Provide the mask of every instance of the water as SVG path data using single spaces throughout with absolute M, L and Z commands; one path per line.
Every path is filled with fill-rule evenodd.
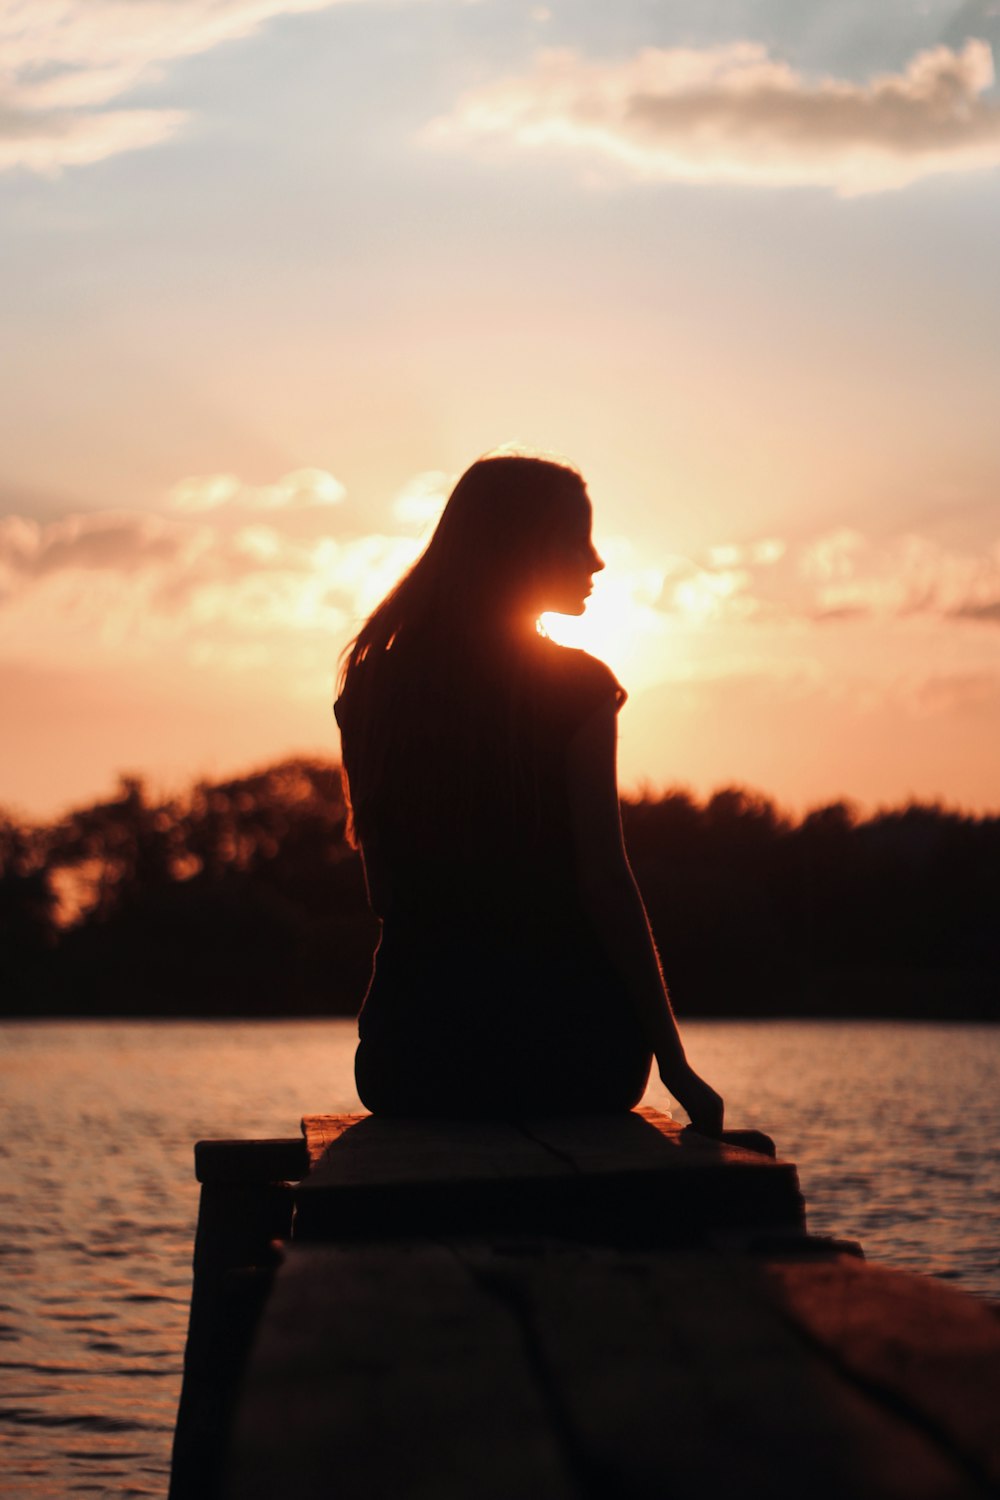
M 192 1141 L 206 1136 L 294 1136 L 302 1113 L 357 1109 L 352 1079 L 353 1024 L 337 1022 L 12 1024 L 0 1028 L 3 1133 L 0 1139 L 0 1484 L 11 1500 L 65 1500 L 69 1496 L 164 1496 L 186 1328 L 197 1192 L 192 1169 Z M 730 1124 L 764 1129 L 776 1137 L 780 1153 L 798 1163 L 812 1230 L 858 1238 L 871 1259 L 941 1276 L 974 1292 L 1000 1299 L 1000 1167 L 995 1144 L 1000 1136 L 1000 1027 L 878 1023 L 702 1022 L 684 1027 L 691 1061 L 726 1095 Z M 669 1107 L 658 1084 L 646 1102 Z

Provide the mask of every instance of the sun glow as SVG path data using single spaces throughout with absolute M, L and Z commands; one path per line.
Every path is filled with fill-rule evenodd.
M 663 655 L 670 647 L 671 625 L 666 614 L 656 604 L 663 590 L 664 576 L 662 570 L 619 567 L 609 564 L 608 571 L 595 578 L 593 594 L 584 614 L 578 617 L 549 613 L 543 615 L 542 622 L 548 634 L 560 644 L 581 648 L 604 660 L 628 686 L 636 686 L 662 677 Z

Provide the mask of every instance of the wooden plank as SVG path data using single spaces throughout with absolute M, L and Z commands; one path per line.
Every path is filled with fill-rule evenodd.
M 281 1138 L 277 1139 L 212 1139 L 195 1142 L 195 1178 L 201 1183 L 229 1183 L 262 1184 L 300 1180 L 308 1170 L 309 1158 L 305 1142 L 300 1138 Z
M 309 1186 L 386 1185 L 415 1182 L 457 1181 L 557 1175 L 566 1169 L 551 1152 L 528 1137 L 512 1123 L 497 1120 L 395 1119 L 365 1115 L 305 1116 L 302 1123 L 311 1162 Z
M 527 1359 L 521 1330 L 504 1307 L 482 1291 L 450 1250 L 425 1245 L 414 1248 L 293 1248 L 281 1269 L 258 1335 L 234 1436 L 228 1500 L 409 1500 L 528 1500 L 581 1500 Z
M 339 1139 L 342 1134 L 370 1116 L 366 1113 L 341 1114 L 306 1115 L 301 1119 L 301 1126 L 311 1165 L 315 1165 L 321 1158 L 327 1147 Z
M 814 1339 L 832 1354 L 852 1376 L 883 1395 L 964 1456 L 971 1469 L 1000 1490 L 1000 1318 L 996 1307 L 929 1278 L 849 1261 L 775 1265 L 767 1272 L 777 1303 Z
M 512 1138 L 510 1121 L 389 1120 L 362 1113 L 305 1116 L 301 1123 L 310 1165 L 318 1165 L 328 1148 L 367 1121 L 361 1137 L 373 1163 L 383 1147 L 387 1159 L 377 1170 L 397 1173 L 400 1135 L 404 1131 L 409 1143 L 405 1161 L 414 1163 L 421 1172 L 441 1167 L 438 1158 L 445 1153 L 450 1164 L 455 1159 L 455 1130 L 461 1130 L 472 1150 L 482 1155 L 475 1163 L 477 1170 L 490 1170 L 489 1157 L 495 1157 L 502 1175 L 511 1150 L 523 1153 L 530 1141 Z M 627 1115 L 589 1117 L 599 1122 L 597 1130 L 587 1130 L 587 1117 L 574 1117 L 577 1141 L 614 1138 L 630 1152 L 637 1147 L 653 1150 L 653 1138 L 635 1126 L 641 1121 L 655 1129 L 667 1144 L 683 1145 L 693 1161 L 701 1150 L 713 1150 L 715 1144 L 677 1125 L 669 1116 L 652 1107 L 641 1107 Z M 760 1131 L 736 1130 L 724 1132 L 726 1150 L 737 1150 L 775 1158 L 774 1142 Z M 559 1124 L 550 1119 L 542 1122 L 548 1130 Z M 534 1134 L 538 1123 L 528 1122 L 527 1130 Z M 518 1132 L 523 1135 L 526 1127 L 522 1124 Z
M 641 1108 L 631 1112 L 611 1115 L 535 1118 L 524 1121 L 524 1130 L 578 1172 L 589 1173 L 628 1171 L 671 1171 L 702 1170 L 707 1166 L 735 1164 L 763 1171 L 774 1170 L 770 1157 L 725 1141 L 716 1141 L 679 1126 L 670 1117 L 653 1108 Z
M 630 1253 L 551 1245 L 520 1255 L 469 1242 L 452 1246 L 294 1247 L 281 1271 L 255 1347 L 234 1441 L 229 1500 L 482 1500 L 540 1496 L 547 1500 L 649 1500 L 649 1496 L 735 1495 L 744 1500 L 978 1500 L 993 1492 L 908 1414 L 891 1408 L 830 1362 L 778 1309 L 767 1270 L 719 1256 Z
M 525 1122 L 396 1120 L 368 1117 L 307 1117 L 303 1124 L 314 1166 L 297 1192 L 296 1237 L 302 1240 L 461 1235 L 545 1235 L 601 1242 L 652 1246 L 702 1243 L 715 1234 L 805 1229 L 804 1209 L 794 1165 L 688 1133 L 653 1110 L 641 1114 L 573 1117 Z
M 817 1353 L 748 1285 L 753 1266 L 716 1256 L 632 1255 L 564 1248 L 534 1258 L 514 1257 L 471 1246 L 461 1252 L 472 1274 L 521 1315 L 544 1385 L 556 1395 L 562 1427 L 595 1496 L 640 1500 L 659 1494 L 737 1495 L 742 1500 L 965 1500 L 990 1494 L 921 1428 L 868 1396 Z
M 217 1500 L 224 1455 L 240 1382 L 256 1324 L 270 1288 L 271 1271 L 276 1262 L 274 1243 L 291 1235 L 294 1202 L 291 1188 L 285 1183 L 248 1181 L 239 1176 L 235 1181 L 211 1179 L 202 1185 L 193 1267 L 194 1273 L 182 1387 L 172 1455 L 170 1500 Z

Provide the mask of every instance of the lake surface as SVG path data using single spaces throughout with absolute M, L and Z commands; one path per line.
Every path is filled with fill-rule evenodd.
M 353 1022 L 51 1023 L 0 1025 L 0 1083 L 4 1108 L 0 1145 L 0 1488 L 13 1500 L 165 1495 L 190 1292 L 190 1264 L 197 1205 L 191 1143 L 203 1137 L 295 1136 L 301 1114 L 359 1109 L 352 1078 Z M 691 1061 L 726 1095 L 730 1125 L 761 1128 L 775 1137 L 781 1155 L 798 1163 L 811 1229 L 861 1240 L 869 1258 L 942 1277 L 973 1292 L 1000 1299 L 1000 1028 L 970 1025 L 730 1021 L 689 1023 L 683 1028 Z M 666 1093 L 656 1084 L 645 1102 L 668 1109 Z

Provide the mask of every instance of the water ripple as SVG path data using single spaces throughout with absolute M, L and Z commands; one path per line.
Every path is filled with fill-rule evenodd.
M 0 1418 L 5 1436 L 6 1493 L 20 1500 L 66 1500 L 67 1495 L 165 1497 L 186 1330 L 198 1188 L 193 1178 L 192 1142 L 203 1137 L 291 1136 L 304 1112 L 358 1109 L 352 1082 L 353 1025 L 346 1023 L 123 1023 L 11 1025 L 0 1027 L 0 1203 L 17 1203 L 17 1222 L 8 1207 L 0 1237 L 5 1283 L 0 1312 Z M 773 1134 L 783 1156 L 798 1163 L 812 1230 L 861 1240 L 870 1258 L 939 1276 L 954 1284 L 1000 1298 L 997 1218 L 1000 1186 L 994 1143 L 1000 1136 L 1000 1027 L 739 1022 L 691 1024 L 684 1029 L 691 1060 L 725 1093 L 731 1122 Z M 671 1107 L 657 1084 L 646 1102 Z
M 94 1432 L 107 1433 L 148 1430 L 148 1424 L 96 1414 L 47 1413 L 28 1408 L 0 1408 L 0 1421 L 16 1425 L 51 1428 L 70 1427 Z

